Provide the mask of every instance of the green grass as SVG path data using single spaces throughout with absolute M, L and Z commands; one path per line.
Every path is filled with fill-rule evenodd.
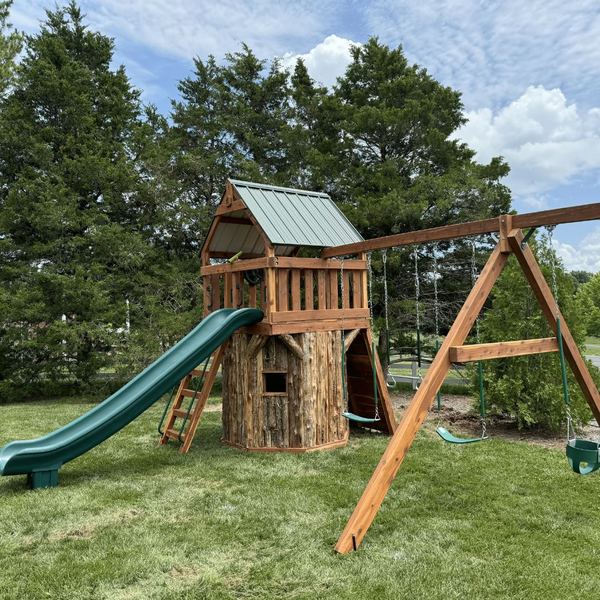
M 586 338 L 586 344 L 591 344 L 600 345 L 600 337 L 588 336 Z
M 519 442 L 492 441 L 463 447 L 445 444 L 425 430 L 418 436 L 358 553 L 336 556 L 332 549 L 389 439 L 379 435 L 354 435 L 346 449 L 301 455 L 243 453 L 220 444 L 220 412 L 205 413 L 192 452 L 181 457 L 175 446 L 157 447 L 156 425 L 162 409 L 159 403 L 118 435 L 60 470 L 58 489 L 26 491 L 24 476 L 0 479 L 0 598 L 89 598 L 192 599 L 275 598 L 305 599 L 460 598 L 562 599 L 572 597 L 597 597 L 600 581 L 600 518 L 598 507 L 599 476 L 579 477 L 570 472 L 563 453 Z M 0 444 L 18 437 L 38 436 L 84 413 L 91 405 L 72 401 L 0 406 Z

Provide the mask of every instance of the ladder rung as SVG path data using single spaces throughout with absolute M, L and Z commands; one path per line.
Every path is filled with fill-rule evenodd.
M 200 377 L 203 375 L 203 371 L 202 370 L 194 369 L 193 371 L 192 369 L 191 375 L 195 377 Z M 209 370 L 210 368 L 210 366 L 209 366 L 204 374 L 205 376 L 208 375 Z
M 193 398 L 200 394 L 200 390 L 199 389 L 197 393 L 195 390 L 188 389 L 185 389 L 181 390 L 180 394 L 186 397 Z
M 180 439 L 180 432 L 172 429 L 167 429 L 165 433 L 165 435 L 169 438 L 179 441 Z M 185 433 L 181 433 L 181 441 L 185 440 Z
M 172 414 L 176 417 L 181 418 L 185 418 L 187 414 L 188 416 L 188 410 L 175 408 L 172 410 Z M 193 413 L 191 410 L 189 415 L 190 417 Z

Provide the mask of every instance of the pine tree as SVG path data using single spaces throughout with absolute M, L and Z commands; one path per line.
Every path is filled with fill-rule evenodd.
M 139 93 L 131 87 L 123 67 L 112 70 L 113 40 L 87 29 L 80 9 L 73 3 L 48 13 L 39 33 L 27 38 L 27 48 L 13 92 L 3 101 L 0 115 L 0 245 L 3 320 L 0 335 L 0 353 L 3 357 L 1 378 L 18 384 L 46 376 L 58 379 L 70 374 L 86 382 L 111 360 L 111 351 L 119 339 L 118 329 L 125 326 L 126 299 L 135 294 L 135 279 L 146 260 L 149 249 L 138 223 L 145 207 L 136 201 L 138 175 L 130 146 L 138 131 L 140 112 Z
M 15 60 L 22 47 L 22 34 L 14 30 L 8 20 L 10 9 L 13 3 L 13 0 L 0 1 L 0 97 L 2 97 L 13 81 L 16 67 Z

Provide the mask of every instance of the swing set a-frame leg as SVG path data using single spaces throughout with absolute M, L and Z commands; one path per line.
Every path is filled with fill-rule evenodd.
M 357 549 L 376 514 L 408 450 L 427 414 L 428 410 L 451 367 L 449 356 L 449 347 L 463 344 L 474 322 L 507 260 L 509 253 L 501 251 L 499 244 L 493 252 L 481 273 L 414 397 L 407 409 L 402 419 L 336 545 L 335 550 L 339 553 L 347 553 Z
M 523 249 L 521 245 L 523 238 L 522 230 L 512 230 L 508 237 L 508 242 L 520 265 L 553 332 L 557 336 L 556 305 L 552 293 L 533 254 L 528 246 Z M 598 423 L 600 423 L 600 396 L 583 358 L 560 312 L 561 331 L 565 356 L 586 399 Z

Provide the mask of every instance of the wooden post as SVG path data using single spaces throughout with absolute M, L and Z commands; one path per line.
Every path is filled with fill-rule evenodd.
M 504 253 L 510 253 L 511 251 L 508 239 L 510 233 L 512 229 L 512 215 L 501 215 L 499 218 L 499 228 L 500 242 L 499 240 L 500 250 Z
M 514 230 L 510 233 L 508 241 L 532 289 L 553 332 L 557 336 L 556 307 L 554 297 L 547 283 L 533 254 L 528 246 L 523 250 L 521 246 L 523 236 L 521 230 Z M 560 313 L 564 353 L 567 360 L 584 395 L 596 419 L 600 424 L 600 395 L 566 323 L 564 319 Z
M 499 244 L 494 250 L 480 275 L 429 369 L 421 385 L 407 409 L 401 422 L 391 440 L 344 530 L 339 539 L 335 548 L 338 553 L 346 553 L 357 549 L 376 514 L 408 450 L 451 366 L 449 359 L 449 348 L 463 343 L 501 271 L 506 263 L 509 254 L 501 252 Z
M 272 323 L 273 314 L 276 312 L 276 268 L 266 268 L 265 282 L 264 282 L 266 298 L 265 305 L 263 311 L 265 314 L 265 320 L 270 323 Z M 265 252 L 267 258 L 274 258 L 275 256 L 274 248 L 271 246 L 267 246 Z M 261 302 L 265 300 L 265 295 L 262 296 Z

